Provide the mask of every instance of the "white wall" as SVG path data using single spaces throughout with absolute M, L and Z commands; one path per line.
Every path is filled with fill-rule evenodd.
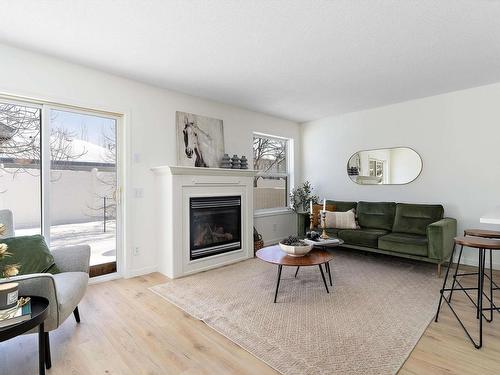
M 339 200 L 353 200 L 410 202 L 421 203 L 442 203 L 445 208 L 445 215 L 458 218 L 459 234 L 464 228 L 490 227 L 479 223 L 479 217 L 500 204 L 500 83 L 446 94 L 310 122 L 302 125 L 304 155 L 302 167 L 303 178 L 310 180 L 317 189 L 320 195 Z M 405 146 L 416 150 L 422 157 L 423 169 L 419 179 L 407 185 L 377 185 L 363 186 L 352 182 L 346 173 L 346 161 L 357 150 Z M 467 253 L 467 262 L 477 261 L 477 256 Z M 500 267 L 500 253 L 495 261 Z
M 93 108 L 125 113 L 125 125 L 129 143 L 126 150 L 127 165 L 126 180 L 127 228 L 126 275 L 146 273 L 156 269 L 157 252 L 162 250 L 156 248 L 156 236 L 151 220 L 156 207 L 154 193 L 154 178 L 150 168 L 154 166 L 176 164 L 175 111 L 184 111 L 224 120 L 225 149 L 230 154 L 243 154 L 250 158 L 252 154 L 252 131 L 293 138 L 295 145 L 294 160 L 298 166 L 300 158 L 299 126 L 292 122 L 216 102 L 157 88 L 42 55 L 21 50 L 0 44 L 0 93 L 20 95 Z M 276 216 L 268 216 L 256 219 L 256 226 L 269 238 L 273 236 L 279 238 L 295 231 L 295 220 L 293 214 Z M 143 198 L 134 198 L 133 188 L 143 188 Z M 140 255 L 132 256 L 131 248 L 139 245 Z M 301 177 L 296 169 L 296 179 Z

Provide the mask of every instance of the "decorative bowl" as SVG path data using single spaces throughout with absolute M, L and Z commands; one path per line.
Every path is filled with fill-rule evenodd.
M 297 246 L 285 245 L 280 242 L 279 245 L 282 251 L 288 254 L 289 256 L 298 257 L 304 256 L 312 250 L 313 246 L 314 245 L 309 245 L 307 244 L 303 246 Z

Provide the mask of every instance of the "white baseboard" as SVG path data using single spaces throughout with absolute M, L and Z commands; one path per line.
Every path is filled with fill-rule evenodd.
M 264 241 L 264 246 L 269 246 L 277 244 L 283 239 L 281 238 L 275 238 L 277 239 L 273 239 Z
M 118 279 L 123 277 L 117 272 L 114 272 L 114 273 L 93 277 L 89 279 L 89 285 L 96 284 L 109 281 Z
M 472 266 L 477 267 L 478 265 L 478 255 L 474 256 L 470 254 L 465 254 L 467 255 L 462 255 L 462 258 L 460 264 Z M 495 259 L 495 251 L 493 251 L 493 269 L 498 270 L 500 270 L 500 263 L 499 261 Z M 486 268 L 489 268 L 489 254 L 487 254 L 486 257 Z M 454 262 L 458 261 L 458 256 L 454 256 Z
M 154 265 L 156 266 L 150 266 L 132 270 L 126 272 L 124 277 L 126 278 L 130 278 L 147 274 L 153 273 L 158 271 L 158 266 Z

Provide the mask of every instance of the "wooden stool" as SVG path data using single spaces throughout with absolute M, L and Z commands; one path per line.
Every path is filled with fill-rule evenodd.
M 464 230 L 464 236 L 472 236 L 484 238 L 495 239 L 500 239 L 500 231 L 489 230 L 481 229 L 468 229 Z
M 471 236 L 492 239 L 500 239 L 500 231 L 481 229 L 465 229 L 464 232 L 464 236 Z M 493 300 L 493 295 L 491 290 L 495 290 L 500 289 L 499 287 L 493 279 L 492 270 L 492 251 L 493 250 L 489 249 L 490 261 L 490 276 L 486 272 L 484 276 L 490 280 L 490 296 L 492 302 Z M 490 320 L 484 318 L 489 322 L 491 322 L 493 318 L 491 310 L 490 315 Z M 477 273 L 469 273 L 466 275 L 477 275 Z M 460 259 L 462 251 L 461 250 L 459 257 Z M 489 297 L 485 295 L 487 299 Z
M 500 250 L 500 240 L 473 236 L 464 236 L 454 238 L 455 244 L 448 265 L 446 274 L 442 289 L 440 291 L 440 298 L 435 320 L 437 322 L 443 298 L 448 305 L 474 346 L 478 349 L 482 347 L 482 336 L 483 316 L 487 322 L 493 321 L 493 309 L 500 312 L 500 308 L 495 306 L 493 302 L 493 290 L 500 289 L 494 282 L 492 276 L 492 250 Z M 455 290 L 464 292 L 465 294 L 476 308 L 476 316 L 479 321 L 479 343 L 476 343 L 451 305 L 452 294 Z M 466 273 L 458 273 L 461 258 L 464 246 L 478 250 L 478 272 Z M 490 275 L 486 275 L 490 282 L 490 292 L 489 296 L 484 293 L 485 261 L 486 255 L 486 250 L 490 250 Z M 461 246 L 451 288 L 446 288 L 449 272 L 452 266 L 454 254 L 458 245 Z M 460 281 L 459 277 L 470 275 L 477 275 L 477 287 L 463 287 Z M 472 290 L 477 290 L 477 302 L 472 298 L 468 292 Z M 490 303 L 490 307 L 483 308 L 483 294 Z M 485 317 L 483 311 L 490 311 L 490 319 Z M 444 292 L 449 292 L 449 297 L 445 297 Z

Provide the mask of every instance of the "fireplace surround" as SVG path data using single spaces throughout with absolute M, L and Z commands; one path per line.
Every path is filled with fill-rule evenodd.
M 156 178 L 158 205 L 156 225 L 157 225 L 159 262 L 158 270 L 170 278 L 176 278 L 233 263 L 253 257 L 253 178 L 256 172 L 252 170 L 241 170 L 171 166 L 152 168 Z

